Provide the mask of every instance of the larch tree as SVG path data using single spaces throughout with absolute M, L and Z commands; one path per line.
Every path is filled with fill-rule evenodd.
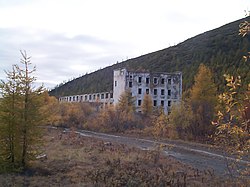
M 34 87 L 34 81 L 37 79 L 32 75 L 36 70 L 34 66 L 30 71 L 30 59 L 25 52 L 21 51 L 22 58 L 21 59 L 21 63 L 23 67 L 17 65 L 13 65 L 12 71 L 6 73 L 7 77 L 7 81 L 1 81 L 0 87 L 2 96 L 0 104 L 0 126 L 2 130 L 0 134 L 1 148 L 0 154 L 1 168 L 2 171 L 25 169 L 28 165 L 29 161 L 33 159 L 38 153 L 38 148 L 37 146 L 40 142 L 41 128 L 38 127 L 43 120 L 43 115 L 40 110 L 43 105 L 43 95 L 44 89 L 42 86 L 37 88 Z
M 163 107 L 162 109 L 161 107 L 159 116 L 156 116 L 154 121 L 153 124 L 153 134 L 156 139 L 160 138 L 165 136 L 167 132 L 167 125 L 168 119 L 164 112 Z
M 190 131 L 190 128 L 194 122 L 194 114 L 190 106 L 184 101 L 181 102 L 172 106 L 171 108 L 171 112 L 168 117 L 169 119 L 169 123 L 173 126 L 176 131 L 178 135 L 178 138 L 183 139 L 192 139 L 192 135 Z
M 119 99 L 119 104 L 118 102 L 117 110 L 122 111 L 127 113 L 131 113 L 135 112 L 135 98 L 134 98 L 129 90 L 127 90 L 123 93 L 122 93 Z
M 119 101 L 116 108 L 116 113 L 119 120 L 118 127 L 115 129 L 118 129 L 118 131 L 126 129 L 131 128 L 132 125 L 133 127 L 134 119 L 134 113 L 136 109 L 135 104 L 135 98 L 134 98 L 129 90 L 127 90 L 123 93 L 122 93 L 119 99 Z
M 194 80 L 195 80 L 194 84 L 190 91 L 190 104 L 194 114 L 194 122 L 192 126 L 191 127 L 194 138 L 199 138 L 203 139 L 207 136 L 212 134 L 214 129 L 212 125 L 211 124 L 212 119 L 213 121 L 214 116 L 216 101 L 217 101 L 216 94 L 217 93 L 216 86 L 213 80 L 213 75 L 210 69 L 203 64 L 200 64 L 199 68 Z
M 152 113 L 153 109 L 153 103 L 152 98 L 150 94 L 145 94 L 143 99 L 141 109 L 142 107 L 142 112 L 146 117 L 150 117 Z
M 6 76 L 7 82 L 1 81 L 0 85 L 1 93 L 2 97 L 0 103 L 0 124 L 1 128 L 0 135 L 0 171 L 9 170 L 14 170 L 15 166 L 20 164 L 21 160 L 20 159 L 20 152 L 21 148 L 18 141 L 20 137 L 20 132 L 17 130 L 19 129 L 20 117 L 21 95 L 20 82 L 18 79 L 18 73 L 14 64 L 11 71 L 6 72 L 7 78 Z

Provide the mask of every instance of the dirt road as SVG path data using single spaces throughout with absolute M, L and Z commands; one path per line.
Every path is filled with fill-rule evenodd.
M 191 165 L 196 168 L 200 170 L 206 170 L 210 172 L 214 172 L 215 174 L 224 175 L 228 175 L 229 173 L 228 165 L 232 164 L 232 163 L 236 164 L 238 168 L 248 168 L 249 170 L 250 162 L 249 157 L 245 158 L 241 160 L 238 160 L 233 157 L 226 154 L 219 150 L 216 150 L 208 146 L 204 146 L 200 144 L 195 144 L 176 141 L 154 141 L 154 140 L 138 138 L 125 136 L 107 134 L 103 133 L 99 133 L 85 130 L 79 130 L 75 132 L 79 134 L 79 135 L 84 136 L 92 137 L 101 139 L 108 142 L 116 142 L 127 145 L 132 146 L 138 147 L 146 150 L 155 148 L 157 146 L 161 146 L 163 152 L 167 155 L 173 156 L 180 161 Z M 230 172 L 236 172 L 235 170 Z M 247 176 L 250 177 L 250 175 Z

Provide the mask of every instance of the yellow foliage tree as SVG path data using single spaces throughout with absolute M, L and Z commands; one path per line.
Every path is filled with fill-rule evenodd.
M 152 113 L 153 109 L 153 106 L 152 99 L 151 95 L 147 94 L 145 94 L 143 100 L 141 108 L 142 108 L 142 112 L 146 117 L 150 117 Z
M 190 128 L 194 122 L 194 115 L 192 110 L 190 106 L 186 103 L 183 101 L 180 103 L 172 106 L 170 115 L 168 116 L 169 120 L 169 122 L 175 129 L 177 133 L 179 138 L 184 139 L 190 139 L 192 138 L 192 134 L 190 132 Z
M 163 110 L 164 109 L 161 109 L 160 114 L 161 115 L 157 116 L 153 126 L 153 134 L 156 139 L 162 137 L 164 137 L 166 135 L 167 131 L 167 125 L 168 119 Z
M 135 98 L 134 98 L 129 90 L 127 90 L 123 93 L 122 93 L 119 99 L 119 102 L 117 106 L 117 110 L 122 111 L 127 113 L 131 113 L 135 112 Z
M 198 138 L 203 139 L 207 136 L 213 133 L 214 128 L 211 124 L 211 120 L 213 120 L 214 116 L 214 112 L 217 98 L 216 97 L 216 86 L 213 80 L 213 76 L 211 70 L 203 64 L 202 63 L 199 67 L 197 75 L 195 77 L 195 82 L 190 92 L 190 104 L 192 108 L 194 115 L 194 122 L 192 128 L 192 132 L 195 138 Z
M 43 99 L 43 94 L 44 90 L 43 86 L 34 89 L 34 83 L 36 79 L 33 75 L 37 68 L 31 66 L 31 57 L 27 56 L 26 51 L 21 51 L 22 58 L 21 59 L 21 66 L 17 65 L 18 64 L 12 66 L 12 71 L 6 72 L 7 76 L 5 81 L 0 81 L 0 90 L 2 97 L 0 103 L 0 129 L 1 127 L 0 136 L 0 172 L 7 170 L 13 171 L 25 169 L 37 155 L 39 152 L 39 148 L 41 141 L 41 134 L 42 134 L 40 126 L 44 117 L 40 110 L 44 106 Z
M 222 106 L 217 115 L 217 120 L 212 124 L 215 124 L 217 128 L 215 139 L 215 142 L 222 146 L 227 148 L 231 153 L 249 154 L 250 146 L 250 125 L 249 120 L 243 116 L 243 113 L 246 108 L 246 104 L 250 105 L 250 92 L 245 92 L 243 99 L 239 89 L 241 86 L 241 78 L 239 77 L 235 78 L 235 77 L 229 75 L 225 75 L 225 79 L 226 79 L 229 90 L 225 92 L 219 96 L 219 100 Z
M 129 90 L 126 90 L 120 97 L 119 102 L 117 108 L 117 115 L 121 116 L 120 117 L 121 122 L 120 124 L 122 129 L 127 128 L 132 125 L 128 123 L 131 123 L 134 119 L 134 113 L 136 108 L 135 107 L 135 98 L 134 98 Z

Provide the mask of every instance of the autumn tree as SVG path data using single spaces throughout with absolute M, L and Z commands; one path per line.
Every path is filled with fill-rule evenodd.
M 160 113 L 159 116 L 155 116 L 155 120 L 153 124 L 153 134 L 156 139 L 162 137 L 164 137 L 166 135 L 167 131 L 167 124 L 168 120 L 166 115 L 165 114 L 163 109 L 160 109 Z
M 217 114 L 217 119 L 214 123 L 217 127 L 215 137 L 215 142 L 221 145 L 226 147 L 232 153 L 249 153 L 250 147 L 250 141 L 249 137 L 250 127 L 249 119 L 244 117 L 243 113 L 245 109 L 245 105 L 250 103 L 250 93 L 246 92 L 243 96 L 238 89 L 241 87 L 241 77 L 234 77 L 229 75 L 225 75 L 225 79 L 226 79 L 229 90 L 223 93 L 219 96 L 219 100 L 221 105 L 220 109 Z
M 43 115 L 43 124 L 48 125 L 57 125 L 60 120 L 61 117 L 59 113 L 60 104 L 57 98 L 48 94 L 48 91 L 46 91 L 42 93 L 43 102 L 44 104 L 40 109 L 40 113 L 44 114 Z
M 194 114 L 190 106 L 184 101 L 181 102 L 172 106 L 170 115 L 168 117 L 170 125 L 174 127 L 175 131 L 177 132 L 178 138 L 185 139 L 192 139 L 191 127 L 194 122 Z
M 132 93 L 128 90 L 125 91 L 125 92 L 121 94 L 116 110 L 117 110 L 117 114 L 121 116 L 120 117 L 121 121 L 131 121 L 133 119 L 135 110 L 136 110 L 135 103 L 135 99 L 132 95 Z
M 50 122 L 54 124 L 54 125 L 61 126 L 71 127 L 80 128 L 84 125 L 83 124 L 87 122 L 87 119 L 89 115 L 93 112 L 93 108 L 88 104 L 90 103 L 63 103 L 63 102 L 56 105 L 57 109 L 57 110 L 54 117 L 53 115 Z
M 191 128 L 192 132 L 195 137 L 195 138 L 199 138 L 203 139 L 207 136 L 213 133 L 214 128 L 211 124 L 211 119 L 213 121 L 216 102 L 216 88 L 215 84 L 213 80 L 213 75 L 210 69 L 203 64 L 200 64 L 199 68 L 194 80 L 195 81 L 193 86 L 190 91 L 190 103 L 192 110 L 194 114 L 194 122 Z
M 2 98 L 0 104 L 0 124 L 1 130 L 0 137 L 1 147 L 0 152 L 1 170 L 17 170 L 26 168 L 28 163 L 36 156 L 37 148 L 40 138 L 40 128 L 38 126 L 42 123 L 43 115 L 39 112 L 43 104 L 42 94 L 44 90 L 43 87 L 34 88 L 34 81 L 37 79 L 32 75 L 36 70 L 34 66 L 30 71 L 30 59 L 25 52 L 20 51 L 22 56 L 21 61 L 22 67 L 15 65 L 12 66 L 12 71 L 6 73 L 6 81 L 1 81 L 0 85 Z
M 0 85 L 1 93 L 2 97 L 0 103 L 0 124 L 1 128 L 0 135 L 0 162 L 1 166 L 0 171 L 7 170 L 14 170 L 15 165 L 20 165 L 21 160 L 20 157 L 20 152 L 21 148 L 18 142 L 20 138 L 20 132 L 17 131 L 20 120 L 20 116 L 19 109 L 21 104 L 21 96 L 20 81 L 18 81 L 18 73 L 15 66 L 12 66 L 12 71 L 6 71 L 7 78 L 6 76 L 7 82 L 1 81 Z
M 127 90 L 123 93 L 122 93 L 119 99 L 119 101 L 116 108 L 116 115 L 118 116 L 119 122 L 119 130 L 124 129 L 122 130 L 130 128 L 134 125 L 134 114 L 136 109 L 135 104 L 135 98 L 134 98 L 129 90 Z
M 129 90 L 127 90 L 123 93 L 122 93 L 119 99 L 118 105 L 117 106 L 117 110 L 122 111 L 126 113 L 131 113 L 135 112 L 135 98 L 134 98 Z
M 141 108 L 142 108 L 142 113 L 147 117 L 151 116 L 153 109 L 153 104 L 151 95 L 147 94 L 145 94 L 143 100 Z

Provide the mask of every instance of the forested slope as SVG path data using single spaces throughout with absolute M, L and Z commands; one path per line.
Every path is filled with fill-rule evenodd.
M 250 50 L 250 37 L 249 35 L 243 38 L 238 35 L 239 24 L 245 20 L 250 21 L 250 17 L 248 17 L 228 24 L 221 27 L 201 34 L 187 40 L 177 45 L 151 53 L 119 63 L 113 65 L 75 79 L 59 86 L 49 92 L 51 95 L 58 96 L 78 94 L 108 91 L 112 90 L 113 80 L 113 70 L 121 67 L 125 67 L 134 70 L 144 70 L 160 72 L 167 72 L 182 71 L 183 75 L 183 89 L 186 90 L 192 86 L 194 76 L 196 73 L 200 63 L 204 63 L 206 66 L 210 67 L 214 74 L 216 84 L 220 92 L 224 87 L 224 81 L 223 74 L 228 73 L 235 75 L 241 75 L 243 83 L 250 82 L 250 64 L 243 61 L 242 56 Z M 185 32 L 185 27 L 182 31 Z

